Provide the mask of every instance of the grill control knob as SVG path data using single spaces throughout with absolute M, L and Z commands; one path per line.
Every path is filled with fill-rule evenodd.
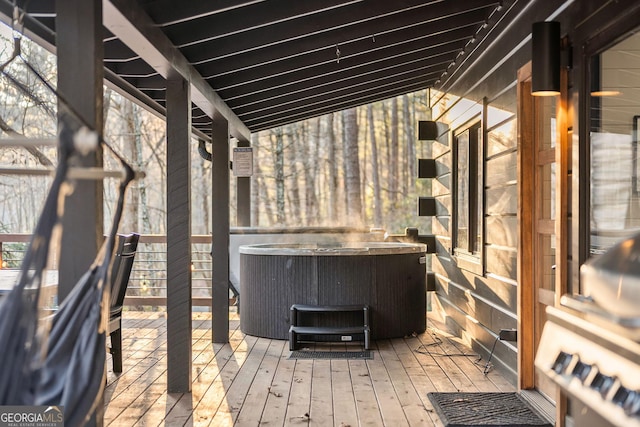
M 573 355 L 564 352 L 560 352 L 557 357 L 552 366 L 552 370 L 558 374 L 564 373 L 567 369 L 574 357 Z
M 622 386 L 620 386 L 615 393 L 612 399 L 612 402 L 619 406 L 624 407 L 626 402 L 630 399 L 632 391 Z
M 626 414 L 632 416 L 640 416 L 640 391 L 630 391 L 627 399 L 623 407 Z
M 580 361 L 578 361 L 575 366 L 572 372 L 572 376 L 573 375 L 579 379 L 583 384 L 587 378 L 589 374 L 592 370 L 592 366 L 584 363 Z
M 593 380 L 590 385 L 590 387 L 599 392 L 603 398 L 608 394 L 612 387 L 615 381 L 613 377 L 605 375 L 599 372 L 595 376 Z

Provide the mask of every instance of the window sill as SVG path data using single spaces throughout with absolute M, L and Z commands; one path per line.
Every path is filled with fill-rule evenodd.
M 484 275 L 484 269 L 481 260 L 480 254 L 473 254 L 465 252 L 460 250 L 456 250 L 453 257 L 456 263 L 459 268 L 480 276 Z

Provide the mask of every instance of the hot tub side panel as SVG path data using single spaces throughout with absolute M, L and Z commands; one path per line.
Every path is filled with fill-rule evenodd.
M 277 339 L 287 339 L 290 324 L 289 317 L 289 311 L 292 304 L 303 302 L 309 304 L 318 304 L 317 267 L 316 257 L 302 256 L 291 256 L 247 255 L 242 254 L 240 262 L 241 304 L 242 311 L 240 316 L 241 330 L 245 333 L 252 335 Z
M 317 256 L 318 270 L 318 299 L 320 305 L 364 305 L 375 306 L 375 272 L 373 257 L 365 255 L 352 255 L 348 256 Z M 363 312 L 353 312 L 351 313 L 333 313 L 326 315 L 319 321 L 325 326 L 358 326 L 363 324 Z
M 396 255 L 375 256 L 373 261 L 375 268 L 375 308 L 372 312 L 372 323 L 373 329 L 372 338 L 376 339 L 408 336 L 414 333 L 423 333 L 426 329 L 426 265 L 419 261 L 425 254 L 402 254 Z

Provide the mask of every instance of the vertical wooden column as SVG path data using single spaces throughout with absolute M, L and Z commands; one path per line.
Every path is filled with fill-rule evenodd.
M 191 107 L 189 83 L 181 77 L 176 77 L 167 80 L 167 232 L 167 354 L 168 392 L 190 392 L 192 373 L 192 352 L 191 241 L 190 195 L 191 177 Z
M 229 238 L 230 224 L 229 205 L 230 201 L 229 178 L 229 135 L 228 122 L 222 115 L 216 113 L 213 118 L 212 133 L 212 218 L 212 341 L 216 343 L 229 343 L 229 308 L 228 303 L 229 293 L 228 289 L 229 277 Z
M 238 177 L 236 185 L 237 215 L 236 221 L 238 227 L 247 227 L 251 226 L 251 177 Z M 250 147 L 250 141 L 240 139 L 238 142 L 238 147 Z
M 69 0 L 56 2 L 56 33 L 58 80 L 57 88 L 63 96 L 92 128 L 101 134 L 103 129 L 103 51 L 102 0 Z M 86 271 L 93 261 L 103 240 L 103 182 L 99 180 L 93 181 L 76 181 L 74 193 L 67 198 L 65 205 L 59 264 L 59 300 L 66 298 L 76 282 Z M 80 166 L 93 167 L 102 167 L 103 163 L 102 149 L 80 158 Z

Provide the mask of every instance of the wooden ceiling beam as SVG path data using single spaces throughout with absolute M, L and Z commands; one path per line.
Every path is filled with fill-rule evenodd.
M 103 0 L 103 19 L 105 27 L 120 39 L 165 79 L 175 75 L 180 75 L 190 82 L 191 88 L 192 101 L 212 117 L 216 111 L 228 120 L 231 132 L 235 136 L 246 138 L 250 138 L 250 131 L 228 106 L 218 94 L 186 60 L 162 31 L 140 7 L 137 3 L 125 0 Z

